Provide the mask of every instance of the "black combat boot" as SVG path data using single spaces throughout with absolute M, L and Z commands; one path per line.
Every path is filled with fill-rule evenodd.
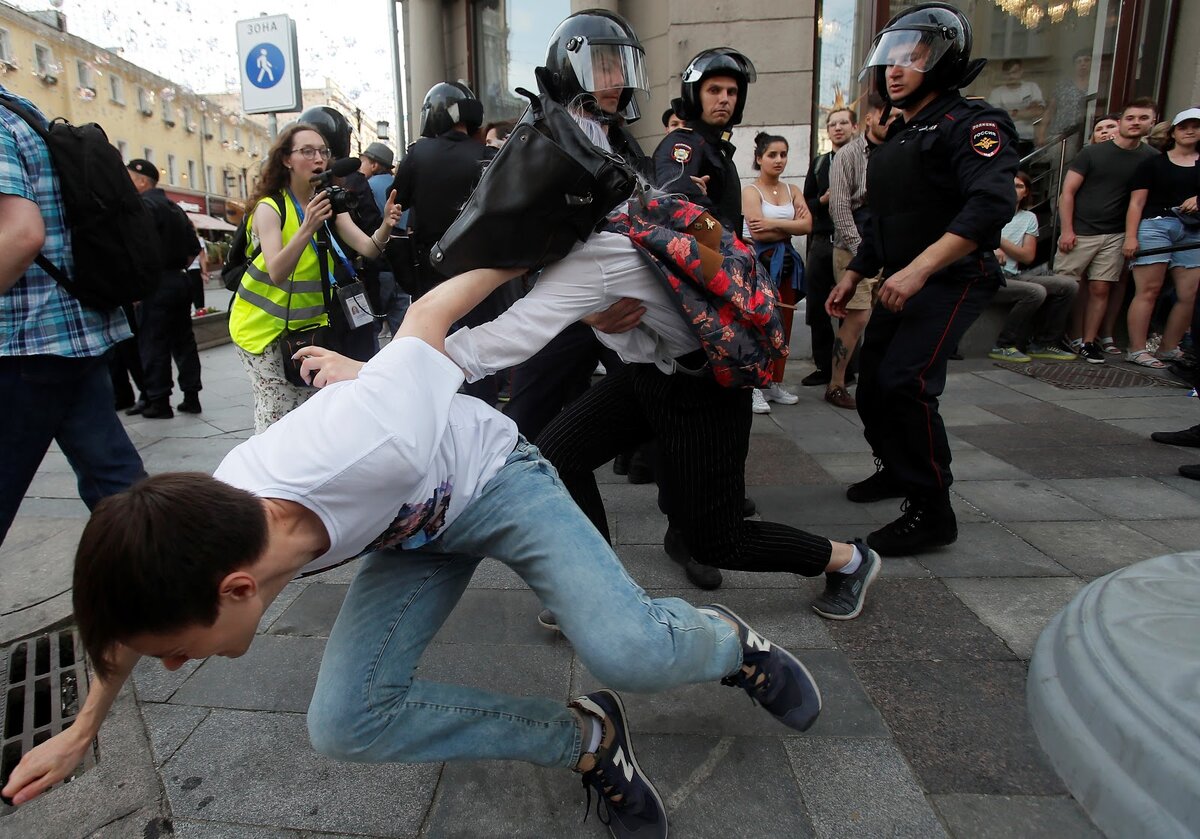
M 198 398 L 198 393 L 195 391 L 186 391 L 182 402 L 178 404 L 177 409 L 182 412 L 197 414 L 201 412 L 201 405 Z
M 905 489 L 893 476 L 892 472 L 884 465 L 880 459 L 876 458 L 876 472 L 871 476 L 848 487 L 846 494 L 847 499 L 855 503 L 871 503 L 887 499 L 905 497 Z
M 146 405 L 141 414 L 144 418 L 153 419 L 166 419 L 174 417 L 174 412 L 169 403 L 169 399 L 165 396 L 164 398 L 147 401 Z
M 679 532 L 675 528 L 669 527 L 664 537 L 664 550 L 671 559 L 683 566 L 686 575 L 691 582 L 699 588 L 706 590 L 718 589 L 723 584 L 723 576 L 721 570 L 715 567 L 701 564 L 692 558 L 684 540 Z
M 951 507 L 948 493 L 931 496 L 911 496 L 905 501 L 899 518 L 868 535 L 867 544 L 882 556 L 902 556 L 919 554 L 933 548 L 949 545 L 956 541 L 958 535 L 956 518 Z

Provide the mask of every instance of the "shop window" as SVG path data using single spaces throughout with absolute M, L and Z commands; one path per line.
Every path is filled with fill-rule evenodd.
M 517 86 L 537 90 L 533 69 L 544 63 L 546 45 L 556 26 L 572 12 L 569 0 L 528 0 L 519 4 L 497 0 L 476 0 L 473 4 L 473 32 L 472 53 L 474 68 L 473 88 L 484 106 L 485 120 L 492 121 L 518 118 L 529 101 L 513 92 Z

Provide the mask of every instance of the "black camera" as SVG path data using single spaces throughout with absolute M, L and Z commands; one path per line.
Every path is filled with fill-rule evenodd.
M 323 192 L 329 196 L 332 210 L 335 215 L 354 211 L 358 205 L 358 196 L 333 183 L 336 173 L 331 169 L 314 176 L 309 180 L 316 186 L 318 194 Z

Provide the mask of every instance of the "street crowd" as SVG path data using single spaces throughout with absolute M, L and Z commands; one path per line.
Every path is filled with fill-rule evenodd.
M 439 83 L 424 97 L 420 137 L 400 159 L 375 142 L 349 167 L 350 125 L 334 108 L 312 108 L 277 134 L 251 195 L 228 325 L 254 396 L 254 436 L 234 449 L 213 474 L 147 474 L 114 409 L 169 420 L 173 358 L 184 412 L 200 413 L 200 366 L 190 322 L 200 243 L 159 188 L 153 162 L 129 161 L 129 177 L 155 222 L 165 259 L 159 289 L 128 312 L 82 306 L 40 265 L 39 254 L 71 272 L 71 249 L 52 161 L 37 132 L 1 108 L 0 246 L 0 382 L 10 403 L 0 459 L 0 539 L 52 440 L 63 448 L 91 513 L 75 559 L 74 614 L 97 678 L 75 725 L 27 753 L 2 792 L 19 804 L 38 796 L 76 766 L 138 658 L 150 655 L 172 670 L 197 657 L 243 655 L 267 606 L 291 579 L 363 557 L 326 646 L 307 720 L 314 748 L 344 761 L 389 762 L 508 759 L 575 770 L 614 836 L 667 836 L 667 810 L 635 758 L 633 734 L 619 694 L 709 681 L 742 690 L 780 723 L 804 732 L 820 715 L 823 694 L 804 663 L 723 605 L 648 596 L 625 571 L 615 553 L 595 470 L 605 464 L 657 485 L 666 553 L 700 590 L 719 589 L 724 569 L 824 577 L 811 609 L 827 620 L 860 619 L 886 558 L 936 551 L 957 541 L 950 448 L 937 404 L 961 338 L 993 300 L 1014 303 L 989 355 L 1002 363 L 1127 361 L 1194 377 L 1200 222 L 1196 201 L 1200 107 L 1167 121 L 1158 148 L 1146 142 L 1159 118 L 1153 101 L 1136 100 L 1102 119 L 1061 177 L 1058 238 L 1040 250 L 1039 194 L 1021 155 L 1056 139 L 1047 105 L 1008 61 L 1004 85 L 986 101 L 961 94 L 985 66 L 972 52 L 971 22 L 948 3 L 924 3 L 898 15 L 873 38 L 863 68 L 867 94 L 824 115 L 830 151 L 812 157 L 801 188 L 788 182 L 789 140 L 764 130 L 753 138 L 753 180 L 744 186 L 731 143 L 757 79 L 752 57 L 728 46 L 700 50 L 681 71 L 679 95 L 661 118 L 666 135 L 648 155 L 629 130 L 648 85 L 644 49 L 630 24 L 614 12 L 590 10 L 568 16 L 550 38 L 531 120 L 487 124 L 481 103 L 464 83 Z M 839 409 L 857 411 L 878 468 L 845 490 L 852 503 L 901 502 L 895 519 L 862 538 L 842 542 L 759 517 L 743 476 L 753 417 L 799 402 L 783 382 L 793 309 L 805 298 L 815 369 L 800 381 Z M 413 672 L 485 555 L 509 565 L 541 599 L 541 624 L 564 635 L 604 688 L 563 703 L 426 681 Z M 563 185 L 541 179 L 520 151 L 538 134 L 619 164 L 632 189 L 551 259 L 555 229 L 480 212 L 505 184 L 532 204 L 563 200 Z M 709 292 L 731 288 L 719 311 L 766 311 L 700 331 L 676 290 L 688 282 Z M 1200 447 L 1200 425 L 1153 436 L 1163 443 Z M 462 246 L 478 228 L 492 232 L 461 271 Z M 723 362 L 740 350 L 741 378 L 730 385 Z M 136 401 L 123 371 L 141 369 Z M 1128 347 L 1113 338 L 1125 310 Z

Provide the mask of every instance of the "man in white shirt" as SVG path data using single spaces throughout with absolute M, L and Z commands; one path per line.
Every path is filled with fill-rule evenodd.
M 1028 154 L 1033 148 L 1035 141 L 1035 122 L 1041 118 L 1045 111 L 1045 102 L 1039 86 L 1035 82 L 1023 80 L 1023 64 L 1020 59 L 1012 58 L 1004 61 L 1000 66 L 1006 83 L 993 89 L 987 100 L 994 106 L 1008 111 L 1017 130 L 1019 139 L 1018 145 L 1022 155 Z
M 74 604 L 77 623 L 98 676 L 74 725 L 24 756 L 2 793 L 21 805 L 70 773 L 87 750 L 118 691 L 141 654 L 158 658 L 172 671 L 191 659 L 245 654 L 266 608 L 290 580 L 366 554 L 329 637 L 308 716 L 310 739 L 321 753 L 359 762 L 428 762 L 506 758 L 575 769 L 604 801 L 616 836 L 666 837 L 667 817 L 658 794 L 637 765 L 620 698 L 602 689 L 565 704 L 551 699 L 512 696 L 413 678 L 422 653 L 457 603 L 483 555 L 495 557 L 516 571 L 554 613 L 587 669 L 601 681 L 642 692 L 716 679 L 741 688 L 787 726 L 805 731 L 820 713 L 820 691 L 803 665 L 720 605 L 698 610 L 676 598 L 652 599 L 626 574 L 614 552 L 572 501 L 552 468 L 504 416 L 478 400 L 458 393 L 464 374 L 443 352 L 447 328 L 515 272 L 477 271 L 443 284 L 413 304 L 395 340 L 365 365 L 312 346 L 301 351 L 303 374 L 323 391 L 227 456 L 212 477 L 197 473 L 158 474 L 101 504 L 82 534 L 75 573 Z

